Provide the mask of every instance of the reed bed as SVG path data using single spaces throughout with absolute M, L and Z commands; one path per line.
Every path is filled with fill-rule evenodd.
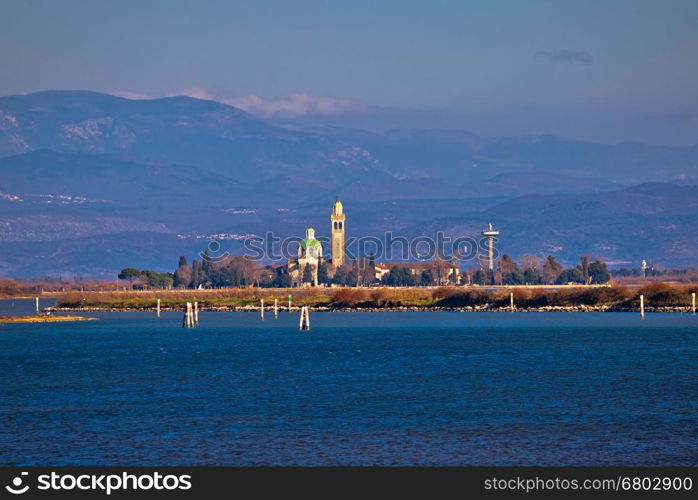
M 698 285 L 680 285 L 660 283 L 652 283 L 640 289 L 633 290 L 620 286 L 596 288 L 578 287 L 551 290 L 539 289 L 504 289 L 489 291 L 463 287 L 443 287 L 428 289 L 422 287 L 382 288 L 325 288 L 291 289 L 250 288 L 240 289 L 139 291 L 79 292 L 66 292 L 58 297 L 57 307 L 68 309 L 88 308 L 125 310 L 152 309 L 160 298 L 162 309 L 182 309 L 187 302 L 198 302 L 201 308 L 220 309 L 250 308 L 259 306 L 262 299 L 268 308 L 277 300 L 279 307 L 284 308 L 288 305 L 288 295 L 292 296 L 292 307 L 308 306 L 341 309 L 458 308 L 508 308 L 511 292 L 517 309 L 571 308 L 586 307 L 621 309 L 638 308 L 639 296 L 643 294 L 647 305 L 653 307 L 690 307 L 690 295 L 698 290 Z

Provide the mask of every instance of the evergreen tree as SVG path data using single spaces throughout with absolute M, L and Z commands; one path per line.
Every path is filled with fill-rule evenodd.
M 376 280 L 376 272 L 375 253 L 371 252 L 369 256 L 368 264 L 365 275 L 367 276 L 365 280 L 366 284 L 373 284 Z
M 218 281 L 216 278 L 216 270 L 213 262 L 211 258 L 208 253 L 207 249 L 202 257 L 202 273 L 204 277 L 205 282 L 212 282 Z
M 313 268 L 310 264 L 306 264 L 303 270 L 302 281 L 302 283 L 313 283 Z
M 278 267 L 276 270 L 276 274 L 271 284 L 271 286 L 277 287 L 281 287 L 286 288 L 291 286 L 290 277 L 287 271 L 287 268 L 283 267 Z
M 327 264 L 325 260 L 322 260 L 319 265 L 318 270 L 318 284 L 328 284 L 330 280 L 329 277 L 329 273 Z
M 201 263 L 197 260 L 194 260 L 192 266 L 192 279 L 189 285 L 193 288 L 197 288 L 202 285 L 206 282 L 206 277 L 203 271 Z
M 580 256 L 580 263 L 579 267 L 581 271 L 584 278 L 584 282 L 586 283 L 588 282 L 589 274 L 590 262 L 590 258 L 589 256 L 585 254 Z
M 555 283 L 558 284 L 577 283 L 582 284 L 586 282 L 583 271 L 582 271 L 581 267 L 576 267 L 568 269 L 561 272 L 557 278 Z
M 349 270 L 346 266 L 339 266 L 336 270 L 332 280 L 332 283 L 343 286 L 347 284 L 347 281 Z
M 389 286 L 414 286 L 418 284 L 418 280 L 416 276 L 412 274 L 411 270 L 405 266 L 398 265 L 391 268 L 389 272 L 383 277 L 383 283 Z
M 138 278 L 142 275 L 142 271 L 138 269 L 134 268 L 124 268 L 118 275 L 118 279 L 127 281 L 132 282 Z
M 143 270 L 142 275 L 146 280 L 148 286 L 152 288 L 170 288 L 173 283 L 173 275 L 169 273 L 159 273 L 155 271 L 149 270 Z
M 606 283 L 610 281 L 611 277 L 607 267 L 606 263 L 599 259 L 598 259 L 589 265 L 589 269 L 588 273 L 591 283 L 600 284 Z
M 473 279 L 473 283 L 485 286 L 488 285 L 492 285 L 494 282 L 494 272 L 487 268 L 481 268 L 474 274 Z
M 433 284 L 434 282 L 434 277 L 433 273 L 430 269 L 426 269 L 421 273 L 420 280 L 420 285 L 424 286 L 428 286 Z

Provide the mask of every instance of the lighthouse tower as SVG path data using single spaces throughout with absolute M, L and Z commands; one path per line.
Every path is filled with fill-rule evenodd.
M 344 264 L 345 257 L 344 253 L 345 247 L 345 222 L 346 216 L 343 212 L 343 206 L 338 197 L 337 197 L 334 203 L 330 217 L 331 225 L 331 240 L 332 262 L 332 266 L 335 270 Z
M 488 260 L 488 270 L 494 270 L 494 242 L 495 238 L 499 236 L 499 231 L 494 229 L 491 223 L 489 223 L 489 227 L 480 234 L 487 238 Z

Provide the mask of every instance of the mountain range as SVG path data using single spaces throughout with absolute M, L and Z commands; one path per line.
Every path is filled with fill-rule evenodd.
M 662 147 L 633 143 L 611 144 L 588 143 L 556 137 L 483 137 L 463 131 L 399 129 L 378 133 L 354 129 L 270 123 L 225 104 L 186 97 L 134 100 L 86 91 L 49 91 L 0 98 L 0 275 L 113 275 L 120 268 L 130 266 L 170 270 L 179 254 L 194 255 L 205 247 L 210 235 L 219 235 L 238 251 L 244 235 L 273 232 L 281 236 L 298 235 L 311 223 L 324 233 L 329 207 L 335 196 L 341 197 L 349 214 L 347 230 L 355 235 L 376 235 L 388 231 L 414 237 L 442 230 L 453 235 L 476 236 L 488 221 L 502 229 L 501 250 L 511 254 L 552 254 L 569 263 L 581 253 L 590 253 L 611 261 L 635 266 L 643 257 L 666 266 L 695 264 L 698 197 L 698 147 Z

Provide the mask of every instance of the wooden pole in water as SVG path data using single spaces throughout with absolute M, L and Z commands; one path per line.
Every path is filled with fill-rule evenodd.
M 274 300 L 274 318 L 277 319 L 278 317 L 278 300 L 276 297 Z
M 645 315 L 644 302 L 644 295 L 640 295 L 640 309 L 641 317 L 643 320 Z
M 510 292 L 510 308 L 512 312 L 515 310 L 514 301 L 514 297 L 513 292 Z
M 190 328 L 191 326 L 191 322 L 190 324 L 191 319 L 190 315 L 191 307 L 191 303 L 187 301 L 186 306 L 183 322 L 183 328 Z
M 194 325 L 198 325 L 199 321 L 198 314 L 198 302 L 194 302 L 193 319 L 193 321 Z
M 35 297 L 35 307 L 37 314 L 39 311 L 39 298 L 37 297 Z
M 696 293 L 694 292 L 690 295 L 692 295 L 692 314 L 696 315 Z
M 262 322 L 264 319 L 264 300 L 262 299 L 260 299 L 260 315 Z
M 161 299 L 158 298 L 157 301 L 157 316 L 159 319 L 161 312 Z
M 301 309 L 301 314 L 300 319 L 299 330 L 310 330 L 309 313 L 309 311 L 308 306 L 302 306 Z

